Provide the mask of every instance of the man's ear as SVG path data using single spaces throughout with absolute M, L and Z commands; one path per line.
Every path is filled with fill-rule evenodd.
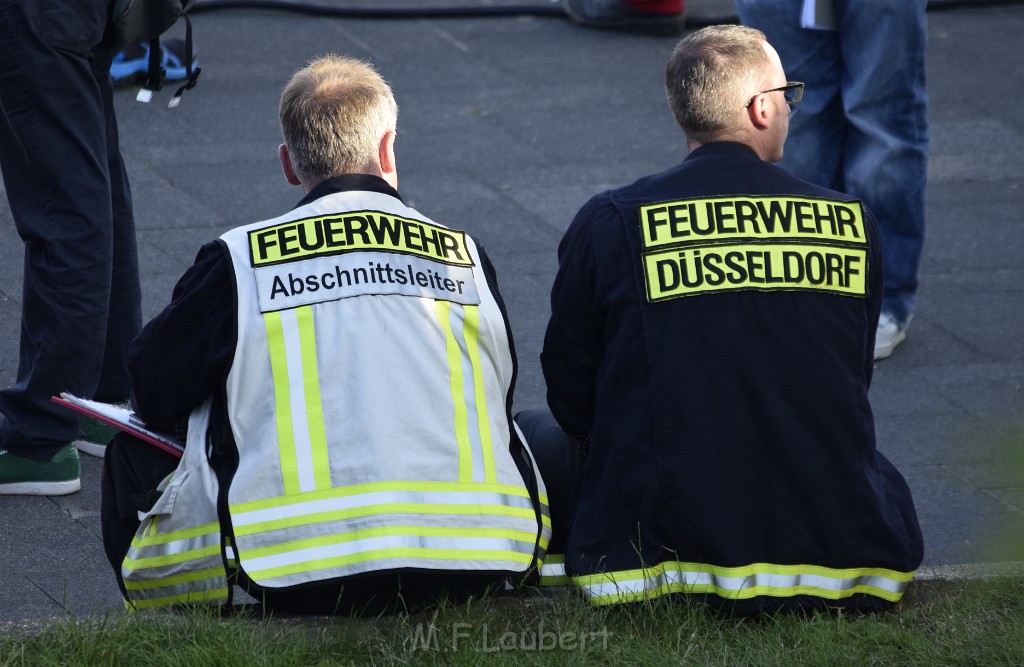
M 758 94 L 754 98 L 750 105 L 746 109 L 748 118 L 755 128 L 760 129 L 767 129 L 771 124 L 771 115 L 774 110 L 770 107 L 768 95 L 762 94 Z
M 397 171 L 397 167 L 394 146 L 396 135 L 395 130 L 389 130 L 382 138 L 379 147 L 379 159 L 380 169 L 383 176 L 394 175 Z
M 301 185 L 301 182 L 297 176 L 293 166 L 290 154 L 286 144 L 279 144 L 278 155 L 282 167 L 285 180 L 292 185 Z

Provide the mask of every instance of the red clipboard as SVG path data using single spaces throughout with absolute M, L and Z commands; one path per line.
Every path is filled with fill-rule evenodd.
M 179 458 L 183 457 L 184 449 L 184 444 L 174 435 L 153 431 L 149 429 L 129 410 L 116 405 L 81 398 L 63 391 L 60 396 L 51 397 L 52 401 L 131 435 Z

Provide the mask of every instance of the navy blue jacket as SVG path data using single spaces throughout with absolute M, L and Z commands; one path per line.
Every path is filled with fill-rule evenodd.
M 792 195 L 839 201 L 852 199 L 797 179 L 740 144 L 722 142 L 698 147 L 682 164 L 622 188 L 596 195 L 579 211 L 559 247 L 560 266 L 551 296 L 552 313 L 541 355 L 550 408 L 562 428 L 572 435 L 589 435 L 589 453 L 584 467 L 577 512 L 568 536 L 565 570 L 574 575 L 624 571 L 674 560 L 732 568 L 757 563 L 914 571 L 922 561 L 922 540 L 910 492 L 900 473 L 876 450 L 873 418 L 868 396 L 882 289 L 882 261 L 876 222 L 864 208 L 867 253 L 863 268 L 866 295 L 783 289 L 770 281 L 782 268 L 757 266 L 742 259 L 749 288 L 721 290 L 651 302 L 644 267 L 639 206 L 649 203 L 718 196 Z M 725 264 L 704 264 L 701 281 L 720 283 Z M 678 284 L 681 271 L 667 261 L 663 283 Z

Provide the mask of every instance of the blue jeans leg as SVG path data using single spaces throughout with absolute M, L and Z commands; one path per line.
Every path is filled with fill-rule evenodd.
M 800 10 L 803 0 L 736 0 L 736 6 L 741 22 L 764 32 L 769 42 L 778 52 L 788 79 L 805 82 L 803 100 L 792 108 L 789 134 L 781 165 L 796 176 L 813 183 L 839 191 L 843 191 L 842 148 L 846 140 L 846 129 L 841 96 L 841 54 L 838 33 L 831 31 L 808 30 L 800 28 Z
M 885 278 L 882 310 L 904 325 L 913 311 L 924 238 L 928 140 L 927 93 L 925 84 L 926 0 L 836 0 L 838 32 L 800 29 L 799 18 L 802 0 L 736 0 L 740 22 L 762 30 L 779 53 L 788 78 L 806 83 L 803 101 L 794 108 L 782 166 L 801 178 L 860 198 L 874 214 L 880 225 Z
M 843 97 L 848 130 L 844 153 L 845 190 L 863 200 L 876 216 L 881 231 L 884 269 L 884 292 L 882 310 L 894 317 L 898 324 L 905 326 L 914 309 L 918 280 L 918 271 L 924 243 L 928 142 L 926 71 L 926 0 L 838 0 L 837 10 L 842 27 Z M 846 40 L 845 35 L 857 36 Z

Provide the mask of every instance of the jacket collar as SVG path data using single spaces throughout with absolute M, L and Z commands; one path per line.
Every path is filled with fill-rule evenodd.
M 367 174 L 345 174 L 325 180 L 317 185 L 296 204 L 296 208 L 300 207 L 328 195 L 346 191 L 366 191 L 375 192 L 391 196 L 401 201 L 401 197 L 398 192 L 380 177 Z
M 748 156 L 760 160 L 754 149 L 742 143 L 726 141 L 717 141 L 701 145 L 688 155 L 687 160 L 705 156 L 734 157 Z

